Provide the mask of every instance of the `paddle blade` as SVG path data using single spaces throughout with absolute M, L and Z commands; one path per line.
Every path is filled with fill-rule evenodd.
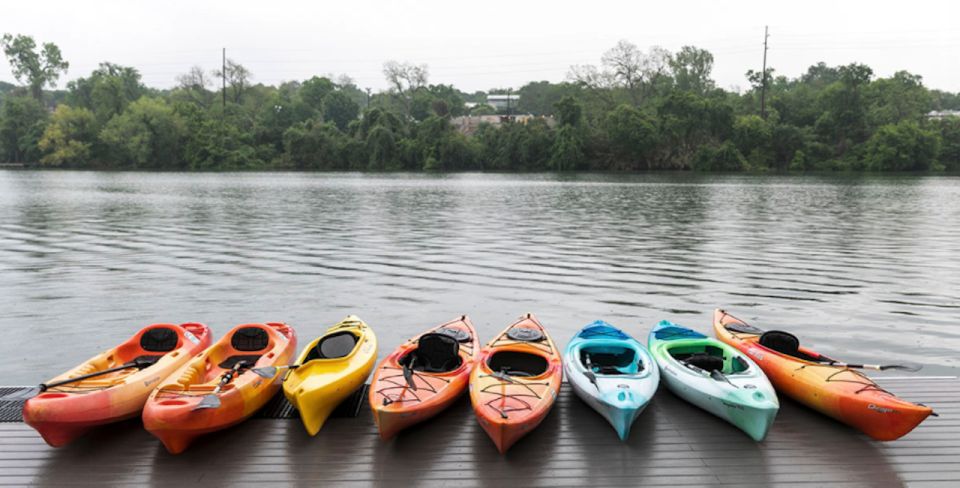
M 403 375 L 410 389 L 416 391 L 417 389 L 416 385 L 414 381 L 413 370 L 407 366 L 403 366 Z
M 901 363 L 903 364 L 880 365 L 878 369 L 881 371 L 892 370 L 902 371 L 909 372 L 917 372 L 922 369 L 922 365 L 918 364 L 910 363 Z
M 262 367 L 253 368 L 249 370 L 261 377 L 268 379 L 271 379 L 275 377 L 278 371 L 278 368 L 274 366 L 266 366 Z
M 205 395 L 201 400 L 194 408 L 193 410 L 209 409 L 213 409 L 221 407 L 221 401 L 218 395 L 211 394 L 209 395 Z
M 19 391 L 0 397 L 0 401 L 12 401 L 16 402 L 21 401 L 26 401 L 40 393 L 43 390 L 39 387 L 31 387 L 23 390 Z

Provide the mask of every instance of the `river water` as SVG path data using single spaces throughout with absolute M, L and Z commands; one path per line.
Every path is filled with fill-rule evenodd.
M 644 341 L 649 328 L 663 318 L 709 333 L 712 309 L 720 307 L 761 327 L 788 329 L 821 352 L 852 361 L 908 361 L 925 365 L 921 374 L 957 374 L 960 345 L 960 178 L 936 176 L 765 176 L 670 174 L 618 175 L 537 175 L 463 174 L 444 175 L 283 173 L 213 174 L 0 171 L 0 367 L 5 385 L 35 384 L 122 340 L 149 322 L 207 322 L 218 335 L 243 322 L 284 321 L 295 326 L 303 344 L 351 312 L 366 320 L 378 333 L 381 356 L 421 329 L 468 313 L 485 341 L 523 312 L 535 312 L 561 346 L 582 326 L 596 319 L 608 320 Z

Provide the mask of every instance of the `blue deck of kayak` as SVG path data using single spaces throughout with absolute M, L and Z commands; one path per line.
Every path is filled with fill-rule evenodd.
M 565 388 L 546 422 L 502 457 L 477 424 L 465 399 L 439 417 L 385 444 L 378 439 L 365 401 L 354 418 L 348 412 L 330 420 L 317 437 L 309 438 L 297 419 L 254 418 L 234 428 L 201 439 L 181 456 L 171 456 L 135 420 L 103 428 L 65 448 L 51 449 L 25 424 L 14 422 L 0 423 L 0 485 L 170 486 L 449 486 L 459 488 L 475 486 L 746 486 L 960 486 L 960 382 L 955 378 L 886 379 L 880 383 L 906 398 L 933 406 L 941 417 L 930 419 L 902 440 L 887 443 L 873 442 L 863 435 L 786 399 L 767 440 L 759 444 L 729 425 L 689 405 L 663 389 L 635 425 L 629 441 L 621 444 L 612 428 Z

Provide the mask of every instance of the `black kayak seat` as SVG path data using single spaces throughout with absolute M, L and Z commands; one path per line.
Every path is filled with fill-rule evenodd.
M 762 334 L 759 340 L 760 345 L 783 354 L 795 357 L 805 356 L 800 353 L 799 348 L 799 339 L 794 335 L 784 331 L 770 330 Z
M 179 341 L 179 337 L 175 331 L 168 327 L 155 327 L 146 331 L 141 335 L 139 343 L 142 349 L 149 352 L 169 352 L 175 349 Z
M 439 373 L 451 371 L 459 367 L 462 361 L 459 355 L 459 342 L 449 335 L 442 333 L 426 333 L 419 338 L 416 350 L 411 353 L 407 363 L 415 358 L 413 369 L 420 371 Z
M 358 338 L 354 333 L 347 331 L 341 331 L 329 335 L 322 338 L 306 357 L 305 361 L 317 359 L 335 359 L 348 356 L 354 349 L 358 342 Z
M 724 361 L 723 357 L 704 353 L 697 353 L 691 355 L 683 360 L 683 362 L 709 372 L 716 371 L 722 371 L 724 366 Z
M 260 351 L 266 348 L 269 344 L 269 338 L 268 334 L 264 329 L 257 327 L 244 327 L 235 331 L 231 339 L 231 346 L 238 351 Z

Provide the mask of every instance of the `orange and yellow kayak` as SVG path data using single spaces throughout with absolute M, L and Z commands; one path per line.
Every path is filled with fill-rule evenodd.
M 280 388 L 283 375 L 274 375 L 271 380 L 251 372 L 251 368 L 288 365 L 296 352 L 296 335 L 291 327 L 282 323 L 252 323 L 237 326 L 212 346 L 193 359 L 159 385 L 150 397 L 143 411 L 144 426 L 150 433 L 159 438 L 169 452 L 176 454 L 184 451 L 196 437 L 234 425 L 250 417 L 273 397 Z M 203 408 L 200 404 L 205 401 L 211 396 L 217 406 L 213 408 Z
M 932 408 L 901 399 L 883 389 L 862 373 L 799 344 L 792 335 L 777 331 L 763 331 L 719 309 L 714 312 L 713 322 L 716 335 L 722 341 L 748 354 L 763 370 L 777 391 L 824 414 L 858 429 L 877 440 L 885 441 L 898 439 L 911 431 L 932 413 Z
M 467 388 L 479 348 L 478 340 L 474 327 L 466 315 L 457 319 L 437 326 L 409 340 L 386 357 L 376 369 L 369 391 L 369 403 L 381 436 L 384 440 L 389 439 L 405 428 L 433 417 L 451 405 Z
M 22 413 L 24 422 L 36 429 L 49 445 L 60 448 L 94 427 L 135 417 L 140 414 L 148 397 L 159 382 L 175 371 L 211 343 L 211 330 L 201 323 L 170 324 L 158 323 L 145 327 L 127 341 L 92 358 L 72 369 L 46 382 L 50 384 L 136 363 L 137 366 L 50 388 L 25 402 Z
M 560 353 L 543 327 L 533 314 L 528 313 L 503 331 L 483 348 L 470 378 L 470 390 L 471 402 L 479 422 L 501 453 L 505 453 L 512 445 L 539 425 L 547 415 L 554 404 L 562 383 L 562 369 Z

